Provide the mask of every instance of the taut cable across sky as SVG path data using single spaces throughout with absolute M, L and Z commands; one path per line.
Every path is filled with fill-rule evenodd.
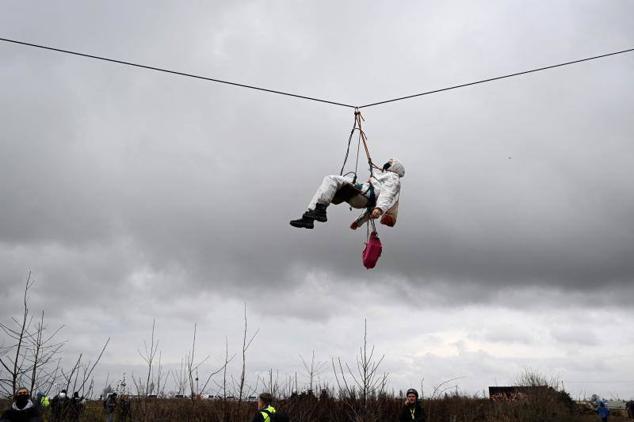
M 634 48 L 627 49 L 555 64 L 470 82 L 399 97 L 358 106 L 340 102 L 267 88 L 235 82 L 204 76 L 126 61 L 90 54 L 63 49 L 6 38 L 0 38 L 0 41 L 72 55 L 150 70 L 223 84 L 266 92 L 281 95 L 355 109 L 367 108 L 385 104 L 456 89 L 523 75 L 581 63 L 627 53 L 634 52 Z

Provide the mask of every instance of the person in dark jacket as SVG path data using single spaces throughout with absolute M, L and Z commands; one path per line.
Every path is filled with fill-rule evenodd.
M 406 400 L 402 409 L 401 413 L 399 417 L 399 422 L 425 422 L 426 419 L 424 411 L 418 399 L 418 391 L 412 388 L 407 391 L 406 396 Z
M 127 422 L 132 421 L 131 410 L 131 403 L 129 397 L 123 394 L 119 400 L 118 415 L 119 415 L 118 422 Z
M 599 402 L 599 405 L 596 411 L 602 422 L 607 422 L 610 413 L 609 409 L 604 401 L 603 400 Z
M 626 405 L 627 414 L 630 419 L 634 419 L 634 400 L 631 400 L 627 402 Z
M 70 402 L 70 400 L 65 389 L 63 389 L 50 401 L 51 413 L 51 420 L 54 422 L 62 422 L 66 419 Z
M 271 422 L 271 415 L 276 414 L 276 409 L 271 405 L 273 398 L 271 394 L 267 393 L 263 393 L 259 395 L 258 404 L 258 411 L 252 420 L 252 422 Z
M 106 422 L 113 422 L 115 418 L 115 413 L 118 407 L 118 402 L 117 393 L 113 392 L 112 394 L 108 395 L 106 399 L 103 404 L 106 415 Z
M 79 392 L 75 392 L 69 403 L 67 415 L 69 422 L 79 422 L 85 406 L 85 402 L 84 397 L 80 397 Z
M 29 390 L 25 388 L 19 388 L 14 396 L 14 400 L 10 408 L 4 412 L 0 418 L 0 422 L 42 422 L 39 406 L 34 404 L 30 397 Z

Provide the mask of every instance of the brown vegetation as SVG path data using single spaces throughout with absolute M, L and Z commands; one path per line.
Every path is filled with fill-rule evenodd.
M 432 400 L 424 400 L 423 405 L 428 414 L 427 422 L 562 422 L 586 420 L 596 420 L 596 416 L 579 414 L 578 410 L 564 394 L 552 391 L 547 393 L 527 396 L 521 399 L 493 400 L 455 395 L 448 395 Z M 374 422 L 395 421 L 403 402 L 400 398 L 384 396 L 380 397 L 367 397 L 365 404 L 362 398 L 332 399 L 326 395 L 318 398 L 310 394 L 302 394 L 274 403 L 277 409 L 285 411 L 293 422 L 314 422 L 318 421 L 341 422 Z M 256 403 L 251 401 L 196 399 L 132 399 L 128 421 L 141 422 L 184 421 L 199 422 L 243 422 L 251 420 L 256 411 Z M 98 401 L 89 401 L 80 421 L 92 421 L 105 420 L 102 403 Z

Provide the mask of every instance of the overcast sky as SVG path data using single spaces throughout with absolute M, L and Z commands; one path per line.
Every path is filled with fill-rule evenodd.
M 634 144 L 634 53 L 365 109 L 365 129 L 376 162 L 397 156 L 406 166 L 398 225 L 378 228 L 385 249 L 376 269 L 367 272 L 360 262 L 365 232 L 347 229 L 357 214 L 342 206 L 329 208 L 329 221 L 312 231 L 290 228 L 288 221 L 301 215 L 322 175 L 339 172 L 353 118 L 351 109 L 221 85 L 0 42 L 0 318 L 4 321 L 19 312 L 21 288 L 28 269 L 36 280 L 31 297 L 33 311 L 46 310 L 51 327 L 64 323 L 67 363 L 80 352 L 96 355 L 103 340 L 112 337 L 97 378 L 141 371 L 138 353 L 156 318 L 164 363 L 177 364 L 187 351 L 194 324 L 198 324 L 199 353 L 216 365 L 223 357 L 225 336 L 233 352 L 239 351 L 243 305 L 247 303 L 250 330 L 261 329 L 248 355 L 249 383 L 271 368 L 282 374 L 302 373 L 300 355 L 326 361 L 337 356 L 352 362 L 362 339 L 364 318 L 368 319 L 369 341 L 386 356 L 383 366 L 396 390 L 424 383 L 426 395 L 448 378 L 470 395 L 495 384 L 511 384 L 526 367 L 563 381 L 571 394 L 634 397 L 634 224 Z M 91 1 L 40 2 L 19 0 L 0 4 L 0 36 L 353 104 L 362 104 L 634 47 L 634 3 L 628 0 L 511 1 L 297 2 Z

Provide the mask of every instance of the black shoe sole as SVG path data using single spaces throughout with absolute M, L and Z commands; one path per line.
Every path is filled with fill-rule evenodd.
M 303 217 L 306 218 L 320 222 L 323 222 L 321 223 L 327 222 L 327 215 L 314 214 L 316 213 L 312 212 L 313 211 L 305 213 Z
M 290 225 L 294 227 L 299 228 L 313 229 L 314 227 L 314 225 L 312 221 L 306 222 L 299 220 L 301 221 L 297 221 L 293 220 L 295 221 L 290 221 Z

